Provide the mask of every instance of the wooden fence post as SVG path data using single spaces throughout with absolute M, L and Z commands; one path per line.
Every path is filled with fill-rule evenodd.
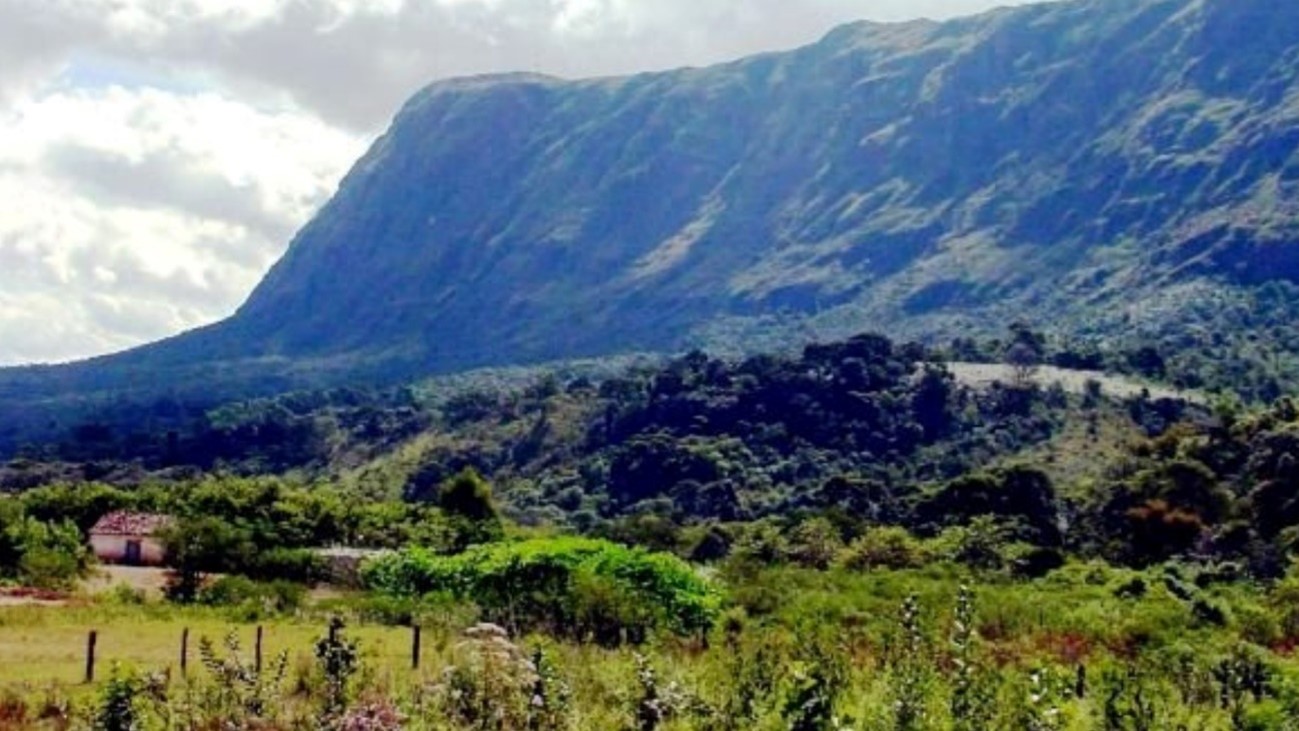
M 182 677 L 187 677 L 188 659 L 188 652 L 190 631 L 188 627 L 184 627 L 182 633 L 180 655 L 180 668 Z
M 98 634 L 96 630 L 91 630 L 88 634 L 85 674 L 85 683 L 90 684 L 94 682 L 95 672 L 96 650 Z
M 255 642 L 255 667 L 256 673 L 260 676 L 263 669 L 263 626 L 258 625 L 256 629 Z
M 420 625 L 416 624 L 412 626 L 412 647 L 411 651 L 412 663 L 412 669 L 417 671 L 420 667 L 422 645 L 421 640 L 422 629 Z

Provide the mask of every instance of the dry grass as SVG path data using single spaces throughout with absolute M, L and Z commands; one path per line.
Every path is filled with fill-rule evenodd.
M 1067 392 L 1078 394 L 1084 393 L 1087 382 L 1093 380 L 1099 382 L 1105 395 L 1122 399 L 1136 397 L 1147 391 L 1154 399 L 1164 398 L 1183 399 L 1197 403 L 1207 403 L 1207 398 L 1204 394 L 1192 391 L 1183 391 L 1127 377 L 1094 372 L 1065 369 L 1049 366 L 1043 366 L 1035 370 L 1034 379 L 1040 386 L 1047 387 L 1058 383 Z M 948 363 L 948 368 L 959 382 L 973 388 L 985 388 L 995 382 L 1010 383 L 1014 380 L 1013 368 L 1007 365 L 996 364 Z
M 96 567 L 91 575 L 83 584 L 84 590 L 91 594 L 102 594 L 124 585 L 132 589 L 144 592 L 149 598 L 160 598 L 167 583 L 169 570 L 157 568 L 101 565 Z

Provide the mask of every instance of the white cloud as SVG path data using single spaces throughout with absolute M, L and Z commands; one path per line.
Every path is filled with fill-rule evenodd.
M 361 150 L 365 140 L 336 130 L 305 114 L 265 113 L 213 94 L 181 95 L 159 91 L 113 89 L 64 91 L 22 103 L 0 121 L 0 250 L 0 362 L 13 363 L 87 356 L 136 344 L 209 322 L 231 313 L 287 244 L 289 234 L 327 198 L 340 175 Z

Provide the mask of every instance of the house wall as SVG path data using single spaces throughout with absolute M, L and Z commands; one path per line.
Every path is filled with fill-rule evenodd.
M 94 553 L 100 562 L 114 564 L 125 563 L 127 541 L 139 541 L 141 545 L 141 565 L 152 566 L 161 566 L 165 561 L 165 553 L 161 542 L 154 538 L 146 536 L 92 536 L 90 540 L 92 549 Z

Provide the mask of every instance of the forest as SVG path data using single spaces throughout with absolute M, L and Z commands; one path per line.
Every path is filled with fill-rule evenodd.
M 7 685 L 0 713 L 12 727 L 221 728 L 638 729 L 771 728 L 778 729 L 1290 729 L 1298 724 L 1299 573 L 1292 562 L 1299 533 L 1299 405 L 1192 389 L 1177 399 L 1149 395 L 1177 391 L 1149 352 L 1100 353 L 1015 325 L 996 341 L 958 341 L 939 349 L 868 334 L 785 353 L 726 359 L 701 353 L 599 371 L 524 373 L 439 389 L 427 383 L 388 391 L 335 390 L 231 405 L 152 431 L 77 424 L 58 442 L 27 448 L 0 472 L 0 586 L 37 588 L 70 604 L 49 614 L 0 607 L 0 636 L 75 618 L 147 634 L 185 622 L 267 623 L 273 632 L 337 626 L 258 669 L 238 642 L 204 638 L 199 674 L 160 677 L 148 658 L 126 663 L 88 691 L 26 681 Z M 87 594 L 83 578 L 99 570 L 83 537 L 100 516 L 120 510 L 166 515 L 167 583 L 159 597 L 124 586 Z M 370 627 L 421 627 L 429 670 L 409 676 L 364 651 Z M 368 557 L 347 586 L 339 586 L 322 548 L 362 549 Z M 1005 382 L 964 384 L 947 362 L 1002 363 Z M 1150 390 L 1124 397 L 1106 392 L 1114 373 L 1149 377 Z M 1047 382 L 1044 365 L 1068 368 L 1082 383 Z

